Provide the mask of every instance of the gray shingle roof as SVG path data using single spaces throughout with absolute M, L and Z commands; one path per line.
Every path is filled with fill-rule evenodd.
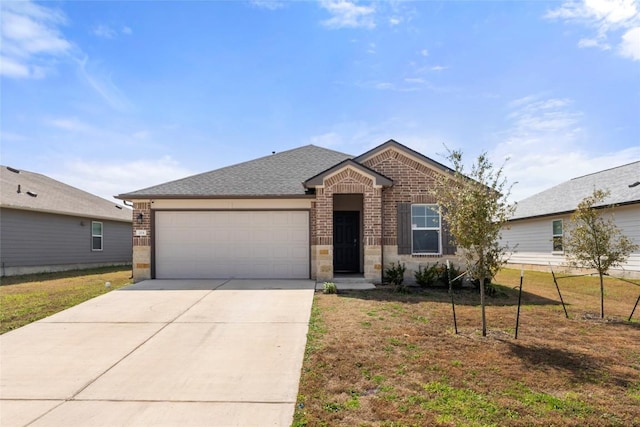
M 55 180 L 44 175 L 22 170 L 10 169 L 4 166 L 0 166 L 0 207 L 45 212 L 98 219 L 131 222 L 132 218 L 131 210 L 125 207 L 117 208 L 115 203 Z
M 305 146 L 200 174 L 124 194 L 119 194 L 118 198 L 125 199 L 185 197 L 234 197 L 243 196 L 252 197 L 297 196 L 306 194 L 303 181 L 346 159 L 353 158 L 350 155 L 312 145 Z
M 640 184 L 630 187 L 633 183 L 640 182 L 640 161 L 576 178 L 570 180 L 518 202 L 517 208 L 512 220 L 574 211 L 581 200 L 593 193 L 594 189 L 609 190 L 611 195 L 599 206 L 605 206 L 613 204 L 623 204 L 640 203 Z

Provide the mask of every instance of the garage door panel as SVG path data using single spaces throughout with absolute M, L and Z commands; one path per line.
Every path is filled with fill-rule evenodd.
M 309 278 L 309 225 L 308 212 L 298 211 L 273 211 L 203 212 L 156 212 L 155 258 L 156 278 Z

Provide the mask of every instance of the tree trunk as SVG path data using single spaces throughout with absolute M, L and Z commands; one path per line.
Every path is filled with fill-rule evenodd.
M 480 281 L 480 301 L 481 305 L 482 321 L 482 336 L 486 338 L 487 330 L 486 322 L 485 305 L 485 278 L 483 277 Z
M 600 300 L 601 305 L 600 309 L 601 319 L 604 319 L 604 290 L 603 279 L 603 275 L 600 271 L 599 275 L 600 279 L 600 296 L 601 302 Z

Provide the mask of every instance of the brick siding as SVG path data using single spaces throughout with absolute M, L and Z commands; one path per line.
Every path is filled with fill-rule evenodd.
M 365 245 L 381 245 L 381 188 L 374 188 L 372 179 L 353 169 L 347 168 L 341 172 L 326 179 L 324 188 L 316 188 L 315 210 L 312 206 L 311 218 L 313 222 L 311 229 L 313 245 L 333 245 L 333 195 L 338 194 L 363 194 L 363 229 Z
M 151 202 L 146 201 L 144 202 L 133 202 L 133 246 L 151 246 Z M 146 230 L 147 237 L 136 236 L 136 230 Z M 140 213 L 144 214 L 142 224 L 139 224 L 137 218 Z
M 430 191 L 436 183 L 436 176 L 437 172 L 394 149 L 390 148 L 364 161 L 364 165 L 393 180 L 395 184 L 389 188 L 385 188 L 382 194 L 382 202 L 384 206 L 384 245 L 397 245 L 396 235 L 397 231 L 397 203 L 437 203 Z

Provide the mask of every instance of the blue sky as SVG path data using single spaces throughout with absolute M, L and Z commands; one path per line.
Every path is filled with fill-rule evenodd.
M 364 2 L 330 0 L 315 2 L 307 1 L 55 2 L 2 1 L 1 86 L 1 164 L 42 173 L 106 198 L 137 189 L 308 144 L 313 144 L 356 155 L 392 138 L 444 164 L 445 146 L 462 150 L 468 163 L 485 150 L 497 166 L 510 156 L 505 173 L 514 186 L 512 199 L 516 201 L 573 177 L 640 160 L 640 2 L 632 0 L 544 1 L 414 1 Z

